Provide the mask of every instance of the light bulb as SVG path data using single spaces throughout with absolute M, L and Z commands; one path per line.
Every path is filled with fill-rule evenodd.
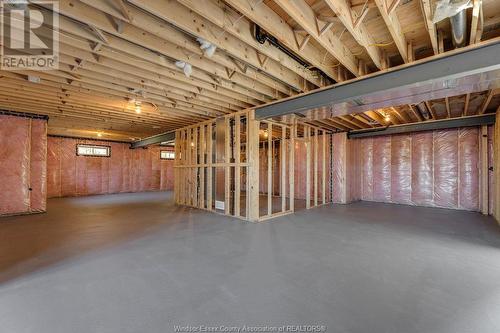
M 392 119 L 390 117 L 387 113 L 384 118 L 385 121 L 388 122 Z
M 135 110 L 136 113 L 139 114 L 141 113 L 141 106 L 140 105 L 136 105 Z
M 102 137 L 102 133 L 98 132 L 97 135 L 98 137 Z
M 264 131 L 263 137 L 264 136 L 266 138 L 268 138 L 269 135 L 267 131 Z

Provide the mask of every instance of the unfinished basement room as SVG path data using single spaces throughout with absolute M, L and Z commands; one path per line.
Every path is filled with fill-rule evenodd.
M 356 333 L 500 333 L 500 0 L 0 0 L 0 333 L 323 332 Z

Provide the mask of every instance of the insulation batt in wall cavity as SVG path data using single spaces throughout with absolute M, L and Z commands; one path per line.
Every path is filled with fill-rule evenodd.
M 173 150 L 172 148 L 160 147 L 150 147 L 146 149 L 129 149 L 130 144 L 88 140 L 54 137 L 48 137 L 48 175 L 47 179 L 48 187 L 48 197 L 84 196 L 89 195 L 128 192 L 173 190 L 173 160 L 160 160 L 160 150 Z M 98 157 L 76 156 L 76 144 L 84 144 L 110 146 L 111 150 L 111 157 Z
M 46 120 L 36 119 L 5 115 L 0 115 L 0 162 L 0 174 L 1 178 L 0 187 L 0 215 L 22 214 L 40 212 L 44 212 L 46 208 L 46 180 L 47 126 Z
M 334 149 L 333 158 L 333 202 L 346 203 L 359 200 L 448 208 L 475 211 L 479 211 L 480 161 L 480 127 L 443 130 L 348 140 L 345 134 L 335 134 L 333 140 Z M 492 140 L 489 134 L 489 163 L 492 164 Z M 490 174 L 490 208 L 492 205 L 492 178 Z

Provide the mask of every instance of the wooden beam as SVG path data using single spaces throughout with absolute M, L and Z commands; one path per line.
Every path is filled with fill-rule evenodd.
M 478 24 L 480 16 L 480 13 L 482 5 L 482 0 L 473 0 L 472 18 L 471 22 L 470 39 L 469 44 L 472 44 L 476 43 L 476 38 L 478 31 Z
M 297 0 L 293 1 L 285 0 L 275 0 L 275 2 L 317 41 L 322 46 L 345 67 L 354 75 L 358 77 L 357 60 L 350 50 L 335 34 L 330 31 L 321 36 L 317 24 L 316 15 L 312 9 L 305 0 Z
M 388 13 L 389 15 L 393 13 L 393 12 L 397 7 L 399 4 L 401 0 L 392 0 L 392 1 L 388 8 Z
M 260 26 L 276 38 L 293 52 L 298 53 L 298 48 L 295 39 L 293 30 L 281 17 L 265 4 L 259 2 L 257 6 L 253 6 L 252 1 L 232 0 L 224 1 L 251 20 Z M 303 58 L 314 66 L 320 69 L 331 78 L 337 80 L 337 75 L 332 65 L 334 64 L 329 60 L 325 60 L 322 53 L 318 52 L 316 48 L 308 44 L 300 54 Z
M 326 3 L 337 16 L 337 17 L 342 23 L 349 32 L 356 40 L 358 44 L 365 48 L 368 54 L 377 67 L 381 69 L 381 53 L 379 49 L 375 46 L 375 43 L 364 24 L 360 20 L 358 25 L 356 26 L 353 22 L 351 18 L 351 10 L 352 10 L 346 0 L 325 0 Z M 359 70 L 357 72 L 361 74 Z
M 450 118 L 451 118 L 451 115 L 449 99 L 447 96 L 445 99 L 445 104 L 447 113 L 447 117 Z
M 374 0 L 384 21 L 395 43 L 404 62 L 406 63 L 408 62 L 407 49 L 407 43 L 404 34 L 403 34 L 399 20 L 395 12 L 389 13 L 388 10 L 387 5 L 385 0 Z
M 216 38 L 220 41 L 223 48 L 225 48 L 224 44 L 234 41 L 225 39 L 227 33 L 233 36 L 252 47 L 258 52 L 266 56 L 266 59 L 271 59 L 283 66 L 291 70 L 315 85 L 320 86 L 324 85 L 322 78 L 317 76 L 316 73 L 300 65 L 293 59 L 268 43 L 261 44 L 254 38 L 254 28 L 252 23 L 245 17 L 241 17 L 241 15 L 221 1 L 211 0 L 177 0 L 183 5 L 213 24 L 217 25 L 222 30 L 216 31 L 209 29 L 212 38 Z M 195 15 L 190 14 L 191 18 L 196 21 L 197 29 L 210 27 L 196 19 Z M 249 51 L 247 53 L 244 47 L 240 47 L 240 52 L 246 56 Z M 170 2 L 167 4 L 163 3 L 164 6 L 171 6 Z M 265 62 L 260 65 L 265 68 Z M 183 10 L 178 13 L 184 13 Z M 175 14 L 180 17 L 184 16 Z
M 434 54 L 438 54 L 439 52 L 438 47 L 437 34 L 436 27 L 432 20 L 433 17 L 431 4 L 431 0 L 420 0 L 420 3 L 423 16 L 425 25 L 429 35 Z
M 462 116 L 466 116 L 468 111 L 470 99 L 470 93 L 467 93 L 465 96 L 465 100 L 464 107 L 463 111 Z
M 247 160 L 249 164 L 247 168 L 247 184 L 248 208 L 248 219 L 255 222 L 259 220 L 259 132 L 260 122 L 255 120 L 255 110 L 249 110 L 247 118 L 248 123 L 247 144 Z
M 479 113 L 482 114 L 484 114 L 486 111 L 489 105 L 492 98 L 495 94 L 495 90 L 489 90 L 488 94 L 487 94 L 483 104 L 482 105 Z

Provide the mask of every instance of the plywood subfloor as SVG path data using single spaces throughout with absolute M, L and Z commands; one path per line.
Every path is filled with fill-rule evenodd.
M 327 332 L 498 332 L 500 325 L 500 230 L 490 218 L 474 213 L 371 203 L 358 203 L 347 206 L 325 206 L 260 223 L 251 223 L 199 210 L 173 206 L 172 193 L 143 193 L 49 200 L 49 214 L 0 219 L 0 323 L 4 332 L 174 332 L 174 325 L 261 325 L 312 324 L 327 325 Z

